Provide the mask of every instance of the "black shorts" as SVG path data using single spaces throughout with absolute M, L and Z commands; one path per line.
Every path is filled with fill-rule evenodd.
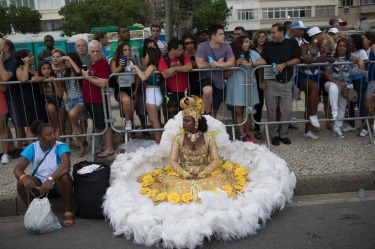
M 128 94 L 128 96 L 132 99 L 134 99 L 133 93 L 135 89 L 135 84 L 134 84 L 130 87 L 119 87 L 118 84 L 115 84 L 114 90 L 114 94 L 117 101 L 117 97 L 120 92 L 124 92 Z
M 211 79 L 206 78 L 201 80 L 201 89 L 202 89 L 206 86 L 211 86 L 213 90 L 212 102 L 213 108 L 213 109 L 218 110 L 219 110 L 221 104 L 224 100 L 224 89 L 220 89 L 215 86 L 216 85 L 212 83 Z
M 58 108 L 63 108 L 65 105 L 61 98 L 60 98 L 56 96 L 55 97 L 49 96 L 47 96 L 45 97 L 46 101 L 46 105 L 48 104 L 52 104 L 56 106 Z
M 101 130 L 104 130 L 105 126 L 105 118 L 103 104 L 101 103 L 85 103 L 86 109 L 88 112 L 94 123 L 94 127 Z M 108 114 L 108 109 L 107 112 Z
M 168 109 L 171 108 L 177 108 L 177 110 L 180 110 L 180 100 L 185 97 L 184 92 L 172 92 L 168 90 L 166 95 L 165 96 L 165 101 L 167 105 Z

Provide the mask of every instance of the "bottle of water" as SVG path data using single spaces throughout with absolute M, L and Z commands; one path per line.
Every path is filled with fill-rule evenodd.
M 271 66 L 273 70 L 275 68 L 277 64 L 276 63 L 272 63 Z M 279 74 L 279 71 L 273 71 L 275 75 Z
M 362 188 L 360 188 L 358 192 L 358 196 L 361 198 L 364 198 L 366 195 L 365 190 Z

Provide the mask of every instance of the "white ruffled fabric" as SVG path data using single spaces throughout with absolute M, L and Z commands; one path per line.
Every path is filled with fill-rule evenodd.
M 103 205 L 104 214 L 109 220 L 115 235 L 123 235 L 128 239 L 133 238 L 135 243 L 150 246 L 155 245 L 167 248 L 194 248 L 203 244 L 204 239 L 214 237 L 221 240 L 227 240 L 236 239 L 254 234 L 262 227 L 274 211 L 282 209 L 291 199 L 296 182 L 296 178 L 293 172 L 290 172 L 285 161 L 269 151 L 266 147 L 251 143 L 231 142 L 225 128 L 224 124 L 210 116 L 205 116 L 208 123 L 209 131 L 220 131 L 216 137 L 219 155 L 236 163 L 249 167 L 249 183 L 245 188 L 244 193 L 235 200 L 228 198 L 226 193 L 219 189 L 219 193 L 207 192 L 201 192 L 198 197 L 202 200 L 202 204 L 172 204 L 165 202 L 155 206 L 149 198 L 139 193 L 141 186 L 136 180 L 139 175 L 169 164 L 169 156 L 172 142 L 171 137 L 179 133 L 182 125 L 182 116 L 181 112 L 173 119 L 169 120 L 165 127 L 160 145 L 154 145 L 145 149 L 141 148 L 138 152 L 118 155 L 111 167 L 111 175 L 110 186 L 107 191 Z

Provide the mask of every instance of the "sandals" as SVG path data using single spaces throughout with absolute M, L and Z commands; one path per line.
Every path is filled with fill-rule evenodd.
M 257 140 L 262 140 L 263 138 L 262 133 L 259 131 L 255 131 L 254 136 Z
M 71 212 L 66 212 L 65 211 L 64 216 L 63 226 L 68 227 L 74 224 L 75 222 L 74 218 L 74 214 Z
M 99 159 L 108 157 L 114 155 L 114 152 L 110 153 L 104 152 L 104 151 L 100 153 L 95 155 L 97 156 L 95 157 L 99 158 Z

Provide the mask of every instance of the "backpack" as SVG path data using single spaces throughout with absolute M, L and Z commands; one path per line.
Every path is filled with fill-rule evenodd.
M 171 65 L 169 55 L 168 57 L 168 53 L 167 53 L 163 55 L 163 57 L 168 67 L 169 69 Z M 182 54 L 179 58 L 178 56 L 179 62 L 180 60 L 181 65 L 184 65 L 184 55 Z

